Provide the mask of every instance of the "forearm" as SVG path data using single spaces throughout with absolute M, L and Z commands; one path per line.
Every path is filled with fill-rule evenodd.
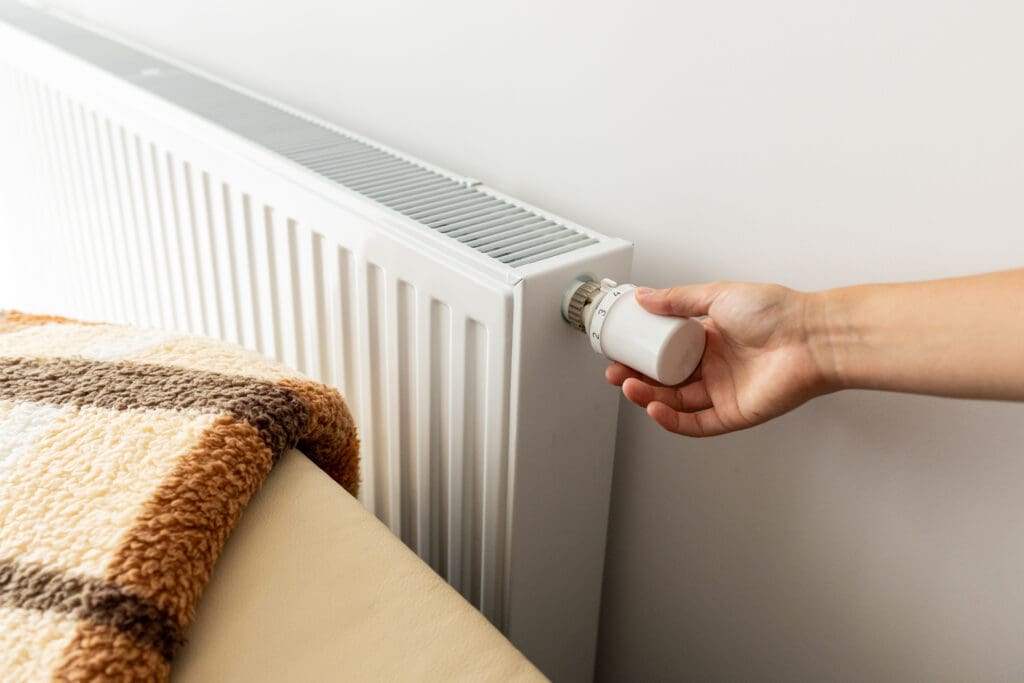
M 1024 400 L 1024 269 L 968 277 L 903 284 L 868 285 L 829 290 L 811 295 L 808 338 L 827 383 L 834 388 L 865 388 L 959 397 Z

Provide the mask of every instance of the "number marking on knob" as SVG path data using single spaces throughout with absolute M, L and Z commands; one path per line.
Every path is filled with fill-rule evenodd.
M 603 355 L 603 351 L 600 342 L 601 337 L 600 334 L 608 313 L 611 307 L 623 294 L 636 288 L 635 285 L 627 284 L 618 286 L 609 292 L 610 296 L 605 296 L 600 299 L 595 310 L 595 314 L 591 320 L 591 344 L 594 351 Z

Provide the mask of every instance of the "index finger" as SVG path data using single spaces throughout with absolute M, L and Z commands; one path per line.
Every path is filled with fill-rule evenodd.
M 684 317 L 694 317 L 708 314 L 711 305 L 722 289 L 722 283 L 717 282 L 708 284 L 677 286 L 666 289 L 653 290 L 646 288 L 639 288 L 636 292 L 636 301 L 647 311 L 661 315 L 670 315 Z

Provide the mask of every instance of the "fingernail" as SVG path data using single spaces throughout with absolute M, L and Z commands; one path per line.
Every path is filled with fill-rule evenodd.
M 651 294 L 654 291 L 650 288 L 646 287 L 639 287 L 636 291 L 636 295 L 639 296 L 645 297 Z

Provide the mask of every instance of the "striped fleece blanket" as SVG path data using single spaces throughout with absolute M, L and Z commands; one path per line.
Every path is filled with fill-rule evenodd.
M 358 484 L 358 443 L 349 411 L 338 393 L 258 355 L 219 341 L 148 330 L 0 311 L 0 681 L 164 680 L 223 543 L 279 455 L 295 445 L 354 495 Z

